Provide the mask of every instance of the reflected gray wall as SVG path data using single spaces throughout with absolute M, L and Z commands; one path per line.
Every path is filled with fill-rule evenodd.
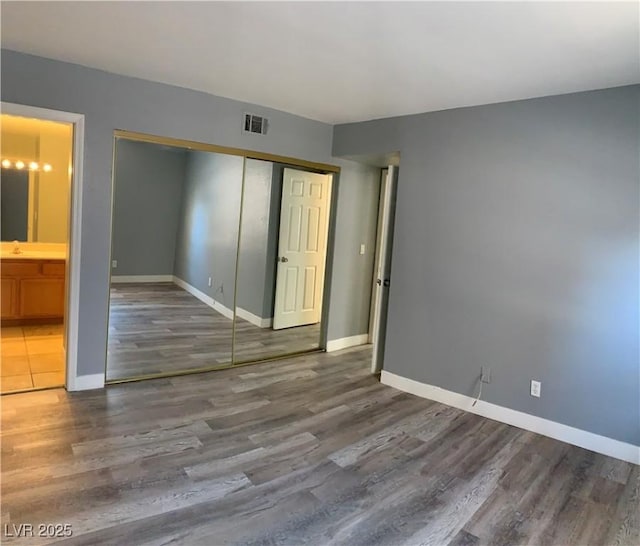
M 237 306 L 261 318 L 272 318 L 275 286 L 275 261 L 279 226 L 277 221 L 279 217 L 278 212 L 282 169 L 272 162 L 248 159 L 246 163 L 245 172 L 243 205 L 240 249 L 239 253 Z
M 62 62 L 3 49 L 0 66 L 1 100 L 16 103 L 85 114 L 85 137 L 82 233 L 82 259 L 79 285 L 80 289 L 78 367 L 79 375 L 104 374 L 105 353 L 95 348 L 106 347 L 109 285 L 111 178 L 114 128 L 260 151 L 331 164 L 332 126 L 268 108 L 172 86 L 119 75 Z M 265 136 L 241 133 L 241 117 L 246 110 L 269 118 L 269 134 Z
M 116 146 L 114 181 L 112 260 L 117 260 L 118 266 L 112 270 L 112 275 L 173 275 L 174 259 L 186 162 L 186 151 L 176 149 L 170 150 L 158 145 L 117 139 Z
M 339 178 L 336 224 L 330 298 L 328 340 L 336 339 L 368 333 L 370 304 L 375 253 L 376 234 L 381 172 L 380 168 L 350 162 L 343 165 Z M 360 254 L 360 244 L 365 244 L 365 255 Z
M 229 310 L 233 310 L 238 233 L 243 167 L 243 157 L 207 152 L 187 152 L 186 171 L 175 255 L 174 275 L 211 297 Z M 208 287 L 208 277 L 212 277 L 212 286 Z
M 640 85 L 611 89 L 337 126 L 333 137 L 336 155 L 401 151 L 387 338 L 384 366 L 388 372 L 470 396 L 475 394 L 481 366 L 490 366 L 493 381 L 482 390 L 486 401 L 640 446 L 639 289 L 639 125 Z M 542 398 L 529 396 L 530 379 L 542 381 Z

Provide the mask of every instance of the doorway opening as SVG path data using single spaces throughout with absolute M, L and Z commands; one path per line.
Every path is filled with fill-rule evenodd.
M 373 346 L 372 355 L 371 372 L 378 375 L 382 370 L 383 366 L 389 294 L 391 283 L 391 268 L 397 185 L 398 167 L 391 165 L 381 170 L 381 179 L 376 240 L 376 251 L 372 289 L 370 316 L 369 341 Z
M 84 115 L 9 103 L 2 103 L 1 130 L 0 187 L 1 219 L 0 223 L 1 279 L 0 347 L 3 355 L 0 364 L 0 393 L 5 394 L 65 386 L 71 390 L 76 388 L 80 249 L 80 222 Z
M 67 305 L 74 140 L 74 122 L 33 116 L 28 111 L 14 113 L 4 105 L 1 120 L 0 233 L 1 245 L 1 323 L 0 330 L 2 359 L 0 363 L 0 390 L 2 394 L 66 386 Z

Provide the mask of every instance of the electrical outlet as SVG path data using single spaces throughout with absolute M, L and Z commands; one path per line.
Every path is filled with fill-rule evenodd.
M 530 395 L 536 397 L 540 397 L 541 395 L 541 382 L 539 381 L 531 380 L 531 388 Z
M 118 264 L 117 260 L 112 260 L 112 267 L 113 269 L 117 268 Z
M 212 285 L 212 277 L 208 277 L 208 286 L 211 287 Z
M 364 255 L 365 253 L 365 244 L 361 244 L 360 247 L 360 255 Z
M 491 371 L 489 367 L 483 366 L 481 368 L 481 382 L 486 383 L 491 383 Z

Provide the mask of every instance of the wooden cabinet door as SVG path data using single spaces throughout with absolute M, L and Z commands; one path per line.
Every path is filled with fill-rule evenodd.
M 20 279 L 20 307 L 19 305 L 20 316 L 27 318 L 32 317 L 59 317 L 63 316 L 64 310 L 64 299 L 65 285 L 64 278 L 32 278 L 32 279 Z
M 0 293 L 1 305 L 0 314 L 1 318 L 14 318 L 17 314 L 17 291 L 18 283 L 16 279 L 8 278 L 1 278 Z

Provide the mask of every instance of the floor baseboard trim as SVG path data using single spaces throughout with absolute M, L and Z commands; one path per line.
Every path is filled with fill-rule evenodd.
M 327 341 L 326 351 L 331 352 L 355 346 L 367 344 L 369 338 L 368 334 L 363 334 L 331 340 Z
M 144 283 L 167 282 L 173 282 L 174 278 L 173 275 L 111 275 L 111 283 Z
M 203 292 L 199 290 L 185 281 L 173 275 L 171 279 L 175 284 L 189 293 L 227 318 L 233 320 L 234 314 L 232 310 L 226 307 Z
M 105 380 L 104 374 L 91 374 L 89 375 L 80 375 L 75 377 L 72 384 L 67 385 L 67 391 L 74 392 L 87 390 L 100 389 L 104 388 Z
M 261 317 L 250 312 L 240 307 L 236 307 L 236 315 L 252 324 L 261 328 L 272 328 L 273 319 L 271 317 L 265 318 Z
M 640 447 L 539 417 L 480 400 L 476 406 L 472 406 L 474 398 L 400 376 L 383 370 L 381 374 L 381 383 L 420 397 L 435 401 L 485 417 L 549 437 L 599 453 L 628 462 L 640 465 Z

